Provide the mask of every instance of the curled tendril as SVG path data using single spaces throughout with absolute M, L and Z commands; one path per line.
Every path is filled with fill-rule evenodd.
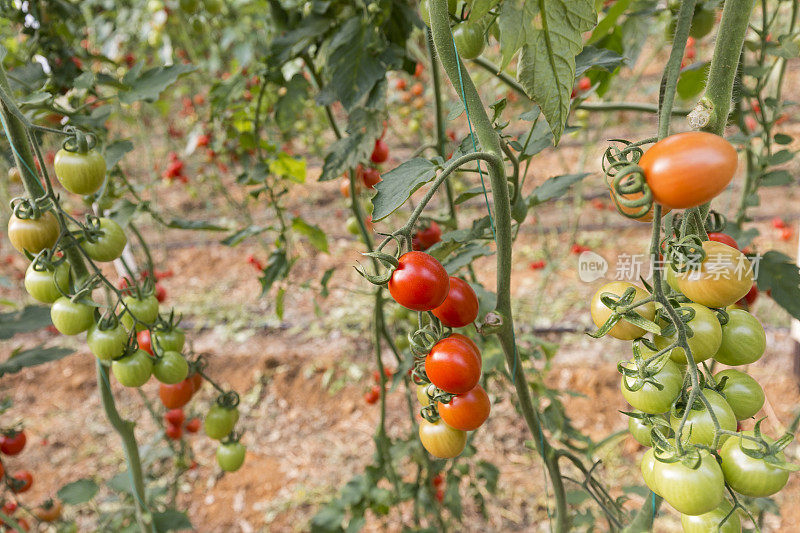
M 228 391 L 223 393 L 218 396 L 216 401 L 219 406 L 226 408 L 234 408 L 238 406 L 240 402 L 240 398 L 237 392 L 233 391 Z
M 44 249 L 34 256 L 31 262 L 31 268 L 38 272 L 51 272 L 66 261 L 66 257 L 59 252 L 52 249 Z
M 385 272 L 373 274 L 369 274 L 360 264 L 356 267 L 354 267 L 359 274 L 375 285 L 385 285 L 391 278 L 394 271 L 399 265 L 398 259 L 393 255 L 376 251 L 374 252 L 363 253 L 362 255 L 373 258 L 386 267 Z
M 430 384 L 430 382 L 425 371 L 424 365 L 425 361 L 424 359 L 415 359 L 412 371 L 412 381 L 417 385 L 421 385 Z
M 702 241 L 698 235 L 688 235 L 681 238 L 667 238 L 662 243 L 662 250 L 666 252 L 667 261 L 676 272 L 684 272 L 692 268 L 697 268 L 706 256 L 702 246 Z
M 694 334 L 689 322 L 694 319 L 696 312 L 694 308 L 686 306 L 681 306 L 679 307 L 675 307 L 675 310 L 678 315 L 679 319 L 685 326 L 686 335 L 687 339 L 692 338 Z M 659 310 L 662 316 L 668 323 L 662 330 L 661 336 L 668 337 L 672 335 L 676 332 L 676 325 L 672 323 L 668 314 L 663 310 Z
M 659 373 L 667 363 L 669 356 L 666 352 L 654 360 L 649 362 L 644 359 L 641 352 L 641 345 L 642 339 L 637 339 L 633 344 L 633 364 L 629 361 L 622 361 L 618 363 L 618 370 L 623 376 L 622 384 L 628 391 L 635 392 L 641 390 L 645 385 L 649 384 L 661 391 L 664 387 L 654 376 Z
M 439 416 L 438 409 L 435 403 L 431 403 L 420 410 L 420 414 L 423 418 L 429 422 L 434 423 L 438 421 L 440 417 Z
M 411 349 L 414 354 L 418 356 L 423 357 L 428 354 L 433 346 L 441 337 L 441 332 L 433 324 L 429 324 L 409 334 L 409 340 Z
M 594 338 L 599 338 L 607 334 L 620 320 L 624 320 L 651 333 L 658 334 L 661 330 L 659 326 L 651 321 L 646 319 L 635 311 L 634 301 L 636 294 L 636 288 L 630 287 L 625 290 L 621 296 L 611 292 L 603 292 L 600 296 L 600 300 L 602 304 L 612 311 L 611 315 L 603 325 L 599 327 L 597 331 L 587 333 Z
M 729 322 L 730 318 L 729 313 L 725 309 L 719 308 L 721 309 L 713 309 L 717 316 L 718 321 L 719 321 L 721 326 L 725 325 Z
M 63 129 L 69 135 L 62 143 L 62 148 L 70 152 L 86 153 L 87 152 L 95 147 L 97 141 L 94 134 L 84 132 L 72 126 L 68 126 Z
M 602 166 L 615 206 L 620 213 L 628 218 L 639 219 L 643 217 L 652 209 L 653 199 L 652 193 L 646 182 L 642 169 L 637 164 L 643 153 L 641 145 L 654 141 L 654 139 L 647 139 L 643 141 L 632 143 L 623 139 L 615 139 L 611 141 L 622 143 L 623 147 L 612 145 L 607 148 L 602 159 Z
M 715 233 L 723 231 L 727 224 L 726 217 L 722 214 L 716 211 L 710 210 L 706 218 L 705 224 L 705 228 L 707 233 Z
M 37 219 L 41 217 L 45 211 L 49 210 L 52 205 L 50 198 L 43 196 L 34 200 L 22 197 L 17 197 L 11 200 L 10 205 L 11 210 L 16 218 L 23 219 Z

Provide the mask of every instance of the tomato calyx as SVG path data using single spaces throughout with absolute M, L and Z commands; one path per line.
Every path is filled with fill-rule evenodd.
M 381 273 L 374 274 L 370 274 L 360 265 L 354 268 L 359 274 L 372 284 L 381 286 L 387 284 L 391 278 L 393 273 L 399 266 L 399 261 L 396 256 L 380 251 L 362 253 L 363 256 L 369 257 L 375 259 L 384 266 L 386 267 L 386 271 Z
M 754 427 L 752 437 L 739 432 L 739 447 L 744 454 L 754 459 L 760 459 L 779 469 L 791 472 L 800 471 L 800 466 L 786 461 L 781 458 L 782 452 L 794 439 L 794 435 L 788 432 L 778 439 L 771 443 L 765 439 L 761 431 L 760 426 L 765 417 L 757 421 Z M 744 446 L 745 440 L 754 443 L 757 447 L 748 446 Z
M 696 310 L 688 306 L 681 306 L 679 307 L 675 307 L 674 309 L 684 326 L 687 339 L 694 337 L 694 332 L 691 327 L 690 322 L 696 317 Z M 677 330 L 676 326 L 670 319 L 669 315 L 665 311 L 661 311 L 661 317 L 668 322 L 661 330 L 659 334 L 663 337 L 669 337 L 675 334 Z
M 617 366 L 618 371 L 624 376 L 622 383 L 625 388 L 631 392 L 635 392 L 640 390 L 648 383 L 660 391 L 664 389 L 664 385 L 654 378 L 667 364 L 669 360 L 669 354 L 671 347 L 667 349 L 659 351 L 651 342 L 643 338 L 640 338 L 633 342 L 633 365 L 631 366 L 629 361 L 620 361 Z M 645 344 L 647 348 L 653 351 L 655 355 L 645 361 L 641 351 L 641 343 Z
M 675 272 L 682 273 L 688 270 L 697 269 L 706 258 L 706 253 L 702 245 L 703 242 L 698 235 L 687 235 L 679 238 L 671 238 L 667 239 L 662 243 L 662 247 L 665 251 L 668 259 L 667 263 L 667 268 L 672 268 Z
M 600 298 L 601 303 L 613 312 L 603 325 L 599 327 L 597 331 L 586 333 L 593 338 L 599 338 L 605 335 L 619 322 L 623 320 L 632 324 L 648 332 L 660 335 L 661 329 L 658 325 L 651 321 L 646 319 L 635 311 L 636 307 L 652 301 L 652 297 L 637 301 L 633 301 L 636 295 L 636 288 L 632 286 L 625 289 L 624 293 L 620 296 L 611 292 L 605 292 L 601 293 Z
M 438 388 L 430 382 L 426 382 L 425 393 L 429 400 L 429 404 L 420 410 L 420 415 L 428 421 L 434 423 L 440 419 L 438 408 L 438 403 L 448 404 L 458 395 L 449 393 Z
M 93 134 L 84 132 L 72 126 L 67 126 L 64 131 L 69 134 L 62 143 L 62 148 L 69 152 L 84 154 L 93 149 L 96 145 L 96 138 Z
M 216 400 L 216 404 L 223 408 L 228 409 L 236 409 L 240 402 L 240 398 L 238 394 L 234 391 L 228 391 L 222 393 L 218 396 Z
M 672 436 L 674 432 L 667 419 L 662 415 L 653 415 L 638 411 L 619 411 L 623 414 L 629 417 L 637 420 L 641 424 L 648 427 L 652 438 L 654 433 L 658 433 L 659 436 L 665 439 Z

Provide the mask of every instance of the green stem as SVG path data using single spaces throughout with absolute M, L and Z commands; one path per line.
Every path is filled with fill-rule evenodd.
M 145 491 L 143 474 L 139 452 L 134 433 L 135 424 L 122 418 L 116 408 L 115 401 L 110 387 L 108 369 L 98 361 L 96 363 L 99 388 L 103 407 L 109 421 L 121 438 L 128 465 L 128 472 L 131 478 L 137 521 L 141 533 L 156 533 L 152 522 L 152 518 L 145 502 Z
M 502 317 L 502 323 L 496 333 L 503 349 L 508 367 L 516 369 L 519 363 L 517 354 L 511 305 L 511 284 L 512 252 L 511 209 L 499 136 L 494 129 L 483 104 L 468 72 L 457 56 L 450 27 L 447 0 L 430 0 L 429 5 L 434 45 L 445 71 L 460 97 L 471 119 L 481 149 L 495 157 L 487 162 L 493 195 L 497 256 L 497 280 L 496 284 L 497 300 L 495 311 Z M 553 485 L 556 502 L 556 519 L 555 530 L 561 533 L 569 529 L 565 491 L 556 455 L 544 436 L 538 413 L 533 404 L 525 372 L 521 369 L 513 373 L 520 408 L 537 445 L 537 449 L 544 461 Z

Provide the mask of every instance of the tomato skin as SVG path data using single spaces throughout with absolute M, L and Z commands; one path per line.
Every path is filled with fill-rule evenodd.
M 185 427 L 186 431 L 193 434 L 198 432 L 200 428 L 201 422 L 199 418 L 192 418 L 186 423 Z
M 453 394 L 464 394 L 473 389 L 478 383 L 481 373 L 481 361 L 479 356 L 464 342 L 458 339 L 446 338 L 436 343 L 426 357 L 425 364 L 425 371 L 430 381 L 440 389 Z
M 40 218 L 36 219 L 22 219 L 12 214 L 8 223 L 8 238 L 14 248 L 22 254 L 26 250 L 34 255 L 45 249 L 49 249 L 53 247 L 57 241 L 60 234 L 60 226 L 55 216 L 51 211 L 43 212 Z
M 153 373 L 153 362 L 152 357 L 143 350 L 140 349 L 122 358 L 113 361 L 111 367 L 113 373 L 118 382 L 125 387 L 140 387 L 145 384 L 149 380 Z
M 726 519 L 733 506 L 726 499 L 720 506 L 709 512 L 697 516 L 681 515 L 681 524 L 683 529 L 683 533 L 706 533 L 710 532 L 725 533 L 741 533 L 741 522 L 737 512 L 733 513 Z M 724 524 L 721 520 L 725 520 Z
M 705 450 L 699 449 L 701 462 L 697 469 L 689 468 L 680 462 L 664 463 L 656 460 L 653 470 L 653 480 L 663 498 L 678 511 L 684 514 L 693 516 L 703 514 L 713 510 L 721 504 L 724 498 L 725 490 L 723 473 L 715 458 Z
M 187 362 L 179 352 L 171 351 L 165 351 L 156 362 L 153 369 L 153 375 L 162 383 L 172 385 L 179 383 L 187 378 L 189 370 L 189 366 Z
M 54 325 L 59 332 L 65 335 L 76 335 L 89 329 L 94 323 L 94 307 L 80 302 L 73 302 L 68 298 L 62 296 L 55 301 L 51 308 L 51 319 Z
M 168 410 L 164 415 L 164 420 L 169 424 L 176 426 L 181 426 L 185 420 L 185 412 L 180 408 Z
M 623 375 L 620 386 L 621 392 L 626 401 L 635 408 L 645 413 L 652 414 L 660 414 L 668 411 L 681 389 L 683 381 L 683 371 L 674 361 L 668 360 L 664 366 L 656 373 L 652 377 L 664 386 L 660 391 L 651 383 L 645 383 L 643 387 L 636 391 L 629 391 L 624 384 L 626 380 L 630 386 L 636 380 Z
M 426 250 L 435 244 L 441 241 L 442 232 L 440 226 L 435 221 L 431 221 L 427 227 L 418 230 L 414 235 L 412 240 L 418 250 Z
M 232 432 L 239 417 L 239 412 L 237 408 L 224 407 L 218 404 L 214 404 L 209 410 L 204 421 L 204 427 L 206 435 L 213 439 L 220 440 L 224 438 Z
M 652 446 L 651 427 L 645 424 L 638 418 L 632 417 L 628 417 L 628 428 L 631 435 L 637 442 L 643 446 L 649 447 Z
M 449 276 L 441 263 L 432 256 L 423 252 L 412 251 L 406 253 L 399 258 L 399 265 L 394 271 L 388 283 L 390 293 L 397 303 L 415 311 L 431 311 L 443 303 L 449 291 Z
M 123 297 L 125 305 L 120 316 L 122 322 L 130 331 L 134 326 L 134 318 L 136 318 L 136 331 L 140 331 L 147 328 L 147 325 L 152 325 L 158 317 L 158 301 L 154 295 L 148 295 L 141 299 L 137 298 L 134 294 Z
M 198 372 L 193 373 L 188 379 L 192 385 L 193 394 L 198 392 L 202 388 L 203 382 L 203 376 Z
M 720 347 L 722 340 L 722 329 L 714 312 L 704 306 L 692 303 L 681 305 L 695 310 L 695 316 L 686 324 L 693 331 L 693 336 L 687 339 L 695 363 L 699 363 L 712 357 Z M 676 341 L 678 337 L 677 330 L 671 335 L 666 337 L 658 335 L 654 336 L 654 343 L 659 350 L 667 347 Z M 687 364 L 685 349 L 678 347 L 670 351 L 670 358 L 678 364 Z
M 481 55 L 485 46 L 485 41 L 482 28 L 480 24 L 460 23 L 454 27 L 452 34 L 459 56 L 463 59 L 474 59 Z
M 387 144 L 381 139 L 377 139 L 375 142 L 374 148 L 372 153 L 370 159 L 373 163 L 381 163 L 385 162 L 388 158 L 389 154 L 389 149 Z M 367 182 L 365 178 L 365 184 L 369 187 L 371 187 Z
M 694 444 L 702 444 L 708 446 L 713 445 L 715 426 L 704 403 L 700 410 L 690 410 L 683 432 L 682 439 Z M 722 429 L 736 432 L 737 424 L 736 416 L 730 406 L 720 394 L 710 389 L 704 389 L 703 393 L 711 405 L 714 413 Z M 683 413 L 670 414 L 670 424 L 676 432 L 680 424 L 681 417 Z M 725 442 L 728 436 L 722 436 L 719 441 L 720 445 Z
M 454 328 L 463 327 L 475 321 L 477 317 L 479 308 L 479 304 L 476 293 L 469 284 L 460 278 L 449 277 L 449 291 L 447 297 L 441 305 L 433 309 L 432 313 L 446 326 Z
M 419 384 L 416 388 L 416 396 L 420 404 L 424 407 L 430 405 L 430 398 L 427 393 L 427 389 L 432 385 L 425 383 Z
M 732 304 L 744 297 L 750 290 L 753 284 L 753 270 L 750 262 L 745 255 L 736 249 L 721 243 L 712 241 L 705 241 L 702 246 L 707 256 L 701 264 L 682 272 L 675 272 L 675 282 L 679 290 L 692 301 L 709 307 L 722 308 Z
M 123 354 L 128 344 L 128 333 L 122 324 L 118 323 L 114 328 L 106 329 L 101 329 L 96 322 L 89 329 L 87 335 L 87 344 L 94 355 L 100 360 L 109 361 L 119 357 Z
M 635 287 L 634 302 L 651 296 L 644 289 L 625 281 L 614 281 L 601 286 L 591 299 L 590 309 L 592 320 L 599 329 L 611 315 L 612 311 L 601 302 L 601 295 L 606 292 L 614 294 L 618 297 L 622 295 L 628 287 Z M 614 325 L 607 334 L 621 340 L 632 340 L 642 336 L 647 332 L 645 330 L 622 319 Z M 648 320 L 652 321 L 655 317 L 655 305 L 652 301 L 635 308 L 636 313 Z
M 152 341 L 151 332 L 146 329 L 141 331 L 136 334 L 138 347 L 145 351 L 150 355 L 154 355 L 152 348 Z
M 645 451 L 640 464 L 640 468 L 643 479 L 648 488 L 653 492 L 659 495 L 661 495 L 656 485 L 654 473 L 655 464 L 657 461 L 654 455 L 654 449 L 650 448 Z
M 62 148 L 56 153 L 54 161 L 54 168 L 56 176 L 67 191 L 82 195 L 88 195 L 96 193 L 105 181 L 106 163 L 103 157 L 99 152 L 92 150 L 85 153 L 71 152 Z
M 744 307 L 743 303 L 746 303 L 747 308 L 753 306 L 759 295 L 759 291 L 755 282 L 751 288 L 749 292 L 745 295 L 743 299 L 737 302 L 737 305 Z
M 12 489 L 12 492 L 17 493 L 17 494 L 27 492 L 31 487 L 33 483 L 33 477 L 30 471 L 26 470 L 23 470 L 16 473 L 12 476 L 15 480 L 23 482 L 21 485 Z
M 482 425 L 488 418 L 491 408 L 491 403 L 487 394 L 480 385 L 476 385 L 473 389 L 464 394 L 456 396 L 448 403 L 439 403 L 438 408 L 441 419 L 450 427 L 464 431 L 471 431 L 476 429 Z
M 757 318 L 745 310 L 728 310 L 729 320 L 722 328 L 722 343 L 713 358 L 720 363 L 731 366 L 750 364 L 761 358 L 766 348 L 766 336 L 763 327 Z
M 758 450 L 758 444 L 744 439 L 732 437 L 720 449 L 722 471 L 729 486 L 737 493 L 752 497 L 765 497 L 775 494 L 785 486 L 788 480 L 789 472 L 767 463 L 764 459 L 759 459 L 748 456 L 742 450 L 742 445 L 747 449 Z M 786 460 L 782 451 L 777 454 L 779 460 Z M 753 436 L 753 431 L 743 431 L 744 435 Z M 764 437 L 767 442 L 772 444 L 772 439 Z
M 180 328 L 174 327 L 168 330 L 153 332 L 152 337 L 154 343 L 157 349 L 164 351 L 169 351 L 182 352 L 185 344 L 185 332 Z
M 86 240 L 81 243 L 81 247 L 92 260 L 100 262 L 110 262 L 120 257 L 127 243 L 127 238 L 121 227 L 113 220 L 106 218 L 99 218 L 99 228 L 101 232 L 94 242 Z
M 9 456 L 14 456 L 19 454 L 25 447 L 27 440 L 26 435 L 24 431 L 20 431 L 0 436 L 0 452 Z
M 719 242 L 726 245 L 738 250 L 739 248 L 737 243 L 733 237 L 724 233 L 713 232 L 708 234 L 709 241 Z
M 482 361 L 481 353 L 479 348 L 477 344 L 470 338 L 465 335 L 458 333 L 452 333 L 448 338 L 460 341 L 466 344 L 475 354 L 479 361 Z
M 760 411 L 764 404 L 765 400 L 765 394 L 762 388 L 755 379 L 745 373 L 735 369 L 727 369 L 719 372 L 714 376 L 718 384 L 724 376 L 728 378 L 721 391 L 724 395 L 734 414 L 738 420 L 743 420 L 751 417 Z
M 420 421 L 419 430 L 419 438 L 424 448 L 432 455 L 438 458 L 447 459 L 456 457 L 463 451 L 466 445 L 467 433 L 464 431 L 452 428 L 440 419 L 435 424 L 424 419 Z
M 36 270 L 35 262 L 30 264 L 26 271 L 24 282 L 25 287 L 28 293 L 36 300 L 43 303 L 53 303 L 64 294 L 69 293 L 70 269 L 69 264 L 65 262 L 57 265 L 53 271 L 45 270 Z
M 738 158 L 735 148 L 723 138 L 706 132 L 695 131 L 675 134 L 659 141 L 643 154 L 638 163 L 642 169 L 646 180 L 656 202 L 673 209 L 683 209 L 697 206 L 710 201 L 726 188 L 734 176 L 738 163 Z
M 226 472 L 234 472 L 240 469 L 244 462 L 246 454 L 246 447 L 238 442 L 220 444 L 216 453 L 217 461 L 221 469 Z
M 45 522 L 54 522 L 60 518 L 62 510 L 62 504 L 58 501 L 52 501 L 51 499 L 48 503 L 37 508 L 34 513 L 39 520 Z
M 159 387 L 159 396 L 164 406 L 169 409 L 174 409 L 181 408 L 187 404 L 192 398 L 194 391 L 191 379 L 187 379 L 177 384 L 171 385 L 161 383 Z
M 179 425 L 167 424 L 165 429 L 165 433 L 168 438 L 172 440 L 180 440 L 183 435 L 183 428 Z

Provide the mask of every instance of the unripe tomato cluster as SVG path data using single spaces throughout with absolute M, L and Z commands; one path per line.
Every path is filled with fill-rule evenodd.
M 61 241 L 67 233 L 52 211 L 45 211 L 38 219 L 23 219 L 13 216 L 9 223 L 9 238 L 16 249 L 34 256 L 24 278 L 25 288 L 34 299 L 51 305 L 50 314 L 54 329 L 65 335 L 76 335 L 86 332 L 87 346 L 103 365 L 108 366 L 118 382 L 125 387 L 135 388 L 142 387 L 154 376 L 160 383 L 159 396 L 167 409 L 181 409 L 201 387 L 204 378 L 184 356 L 185 333 L 170 318 L 166 321 L 159 313 L 159 297 L 154 292 L 155 280 L 147 276 L 141 288 L 125 277 L 117 302 L 106 308 L 92 300 L 94 286 L 77 277 L 64 257 Z M 74 153 L 63 149 L 56 155 L 54 164 L 57 177 L 67 191 L 85 195 L 97 192 L 105 180 L 105 163 L 102 156 L 92 150 L 84 153 Z M 90 218 L 82 232 L 70 229 L 83 256 L 93 262 L 110 262 L 119 258 L 128 242 L 122 227 L 110 218 Z M 207 435 L 223 442 L 217 455 L 220 466 L 228 472 L 238 469 L 244 459 L 244 448 L 232 433 L 238 417 L 236 403 L 224 395 L 207 413 L 205 425 Z M 181 423 L 167 423 L 166 432 L 170 439 L 180 439 L 183 428 Z M 176 418 L 176 411 L 167 414 Z M 200 422 L 192 420 L 192 427 Z
M 620 363 L 622 395 L 633 408 L 629 420 L 629 432 L 641 445 L 649 447 L 641 462 L 642 475 L 647 486 L 681 513 L 684 531 L 740 530 L 739 518 L 725 498 L 726 485 L 738 494 L 753 497 L 771 496 L 783 488 L 789 476 L 782 447 L 769 438 L 761 436 L 758 422 L 754 431 L 740 430 L 740 422 L 756 415 L 765 403 L 764 391 L 755 380 L 740 368 L 728 368 L 712 374 L 707 365 L 712 361 L 733 367 L 751 364 L 761 358 L 766 348 L 766 333 L 757 318 L 736 304 L 753 291 L 752 265 L 728 235 L 717 233 L 701 244 L 706 257 L 681 273 L 666 266 L 664 291 L 686 329 L 687 344 L 698 372 L 700 389 L 690 406 L 688 358 L 666 310 L 656 303 L 644 288 L 622 281 L 607 283 L 596 292 L 591 303 L 591 319 L 600 330 L 617 339 L 633 342 L 634 359 Z M 641 320 L 661 329 L 660 334 L 649 334 Z M 717 432 L 711 412 L 719 425 L 727 434 Z
M 417 397 L 423 409 L 423 418 L 420 422 L 419 437 L 426 450 L 438 458 L 452 458 L 460 454 L 466 446 L 467 432 L 479 428 L 489 416 L 491 406 L 489 397 L 479 383 L 481 375 L 482 358 L 478 346 L 468 337 L 459 333 L 451 333 L 447 329 L 416 365 Z M 446 328 L 459 328 L 473 323 L 478 316 L 479 304 L 475 292 L 463 279 L 449 276 L 443 266 L 432 255 L 419 251 L 411 251 L 402 255 L 388 282 L 389 291 L 395 301 L 404 307 L 421 313 L 429 312 Z

